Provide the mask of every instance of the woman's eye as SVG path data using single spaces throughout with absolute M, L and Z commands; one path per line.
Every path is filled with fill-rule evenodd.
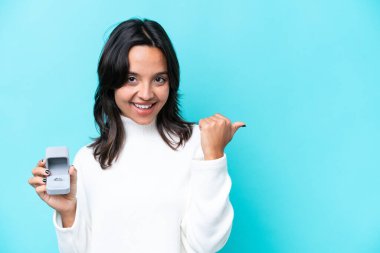
M 134 87 L 138 85 L 138 81 L 136 77 L 134 76 L 128 76 L 126 81 L 124 85 L 125 85 L 129 86 Z
M 129 76 L 127 79 L 128 84 L 129 83 L 137 81 L 135 80 L 137 79 L 133 76 Z
M 160 76 L 158 77 L 157 78 L 156 76 L 155 81 L 161 84 L 164 84 L 166 82 L 166 78 L 164 78 Z

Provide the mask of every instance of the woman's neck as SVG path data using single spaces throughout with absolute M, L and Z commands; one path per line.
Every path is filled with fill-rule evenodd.
M 157 134 L 158 132 L 156 125 L 156 118 L 152 119 L 154 120 L 148 124 L 145 125 L 139 124 L 132 119 L 123 115 L 120 115 L 121 119 L 123 123 L 127 138 L 130 136 L 135 136 L 140 137 L 145 136 L 149 136 Z

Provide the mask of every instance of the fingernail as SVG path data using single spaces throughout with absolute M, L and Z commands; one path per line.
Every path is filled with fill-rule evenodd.
M 39 160 L 42 162 L 40 163 L 43 163 L 44 159 Z
M 242 124 L 242 127 L 246 127 L 245 123 L 243 126 Z
M 50 172 L 47 168 L 45 171 L 46 174 L 50 175 Z
M 44 177 L 42 181 L 45 182 L 48 180 L 45 178 Z

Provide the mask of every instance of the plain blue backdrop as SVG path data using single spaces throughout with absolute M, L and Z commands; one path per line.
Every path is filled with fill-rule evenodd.
M 150 18 L 162 24 L 171 38 L 177 52 L 181 67 L 182 113 L 187 120 L 196 121 L 219 112 L 234 121 L 244 121 L 248 126 L 239 130 L 226 150 L 232 182 L 231 201 L 235 210 L 235 220 L 231 237 L 222 252 L 301 253 L 380 253 L 380 2 L 375 0 L 313 1 L 294 0 L 176 1 L 96 1 L 0 0 L 0 109 L 1 157 L 2 177 L 0 185 L 0 252 L 28 252 L 51 253 L 58 252 L 50 207 L 41 201 L 27 181 L 36 162 L 43 157 L 46 146 L 66 145 L 71 149 L 71 159 L 77 150 L 97 135 L 92 115 L 93 98 L 97 83 L 96 68 L 101 49 L 111 29 L 119 22 L 132 17 Z

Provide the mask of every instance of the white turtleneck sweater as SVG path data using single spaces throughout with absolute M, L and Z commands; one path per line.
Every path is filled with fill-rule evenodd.
M 227 169 L 226 153 L 222 158 L 214 160 L 204 160 L 201 145 L 200 128 L 194 124 L 192 136 L 185 146 L 176 151 L 172 150 L 162 139 L 155 125 L 155 121 L 148 125 L 139 125 L 129 118 L 121 116 L 126 132 L 126 141 L 118 160 L 109 169 L 103 170 L 93 156 L 92 149 L 85 146 L 75 155 L 74 164 L 78 172 L 77 201 L 77 209 L 73 226 L 63 229 L 60 215 L 54 210 L 53 221 L 57 236 L 60 253 L 149 253 L 216 252 L 224 246 L 230 234 L 234 213 L 229 198 L 231 182 Z

